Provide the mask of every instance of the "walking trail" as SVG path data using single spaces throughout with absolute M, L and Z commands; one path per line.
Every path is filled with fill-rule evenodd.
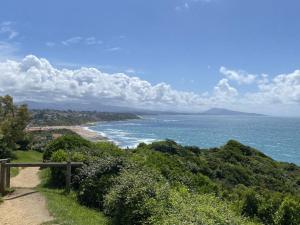
M 40 182 L 38 175 L 38 168 L 27 168 L 20 170 L 20 173 L 15 177 L 11 179 L 11 186 L 17 189 L 13 193 L 9 195 L 4 197 L 4 202 L 0 206 L 0 225 L 39 225 L 46 222 L 53 220 L 47 208 L 45 198 L 38 192 L 34 189 Z

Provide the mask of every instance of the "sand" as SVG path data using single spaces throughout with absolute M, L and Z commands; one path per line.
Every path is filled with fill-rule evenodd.
M 76 133 L 86 139 L 92 141 L 107 141 L 108 139 L 102 135 L 96 132 L 90 130 L 85 127 L 81 126 L 45 126 L 41 127 L 30 127 L 25 130 L 30 131 L 45 131 L 63 129 L 67 129 L 72 131 Z

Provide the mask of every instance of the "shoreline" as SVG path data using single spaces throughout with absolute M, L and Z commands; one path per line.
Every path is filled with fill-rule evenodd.
M 32 127 L 26 128 L 26 131 L 45 131 L 56 130 L 67 129 L 72 131 L 84 138 L 91 141 L 95 142 L 102 141 L 111 141 L 106 137 L 98 132 L 92 130 L 88 128 L 87 123 L 85 126 L 81 125 L 69 126 L 44 126 Z

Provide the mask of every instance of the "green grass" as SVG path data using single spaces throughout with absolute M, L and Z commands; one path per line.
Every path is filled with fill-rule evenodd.
M 38 189 L 47 199 L 47 203 L 48 209 L 53 216 L 54 216 L 55 220 L 44 224 L 45 225 L 55 224 L 66 225 L 109 225 L 109 219 L 105 217 L 103 213 L 99 211 L 94 210 L 81 205 L 78 203 L 76 198 L 75 193 L 65 194 L 63 189 L 53 189 L 47 187 L 47 178 L 48 180 L 50 169 L 45 169 L 40 172 L 40 176 L 42 180 L 42 182 Z
M 39 152 L 30 150 L 28 151 L 15 151 L 16 159 L 12 161 L 15 162 L 42 162 L 42 158 L 43 154 Z
M 16 159 L 11 162 L 41 162 L 42 160 L 42 153 L 35 151 L 31 151 L 32 150 L 28 151 L 16 151 L 14 152 L 16 157 Z M 19 168 L 14 167 L 12 168 L 11 169 L 11 177 L 17 176 L 19 172 Z

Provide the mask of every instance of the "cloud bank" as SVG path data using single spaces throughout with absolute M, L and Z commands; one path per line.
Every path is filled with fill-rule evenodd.
M 53 102 L 75 101 L 117 105 L 152 109 L 156 109 L 188 111 L 195 111 L 216 106 L 255 111 L 260 107 L 271 106 L 268 108 L 281 107 L 287 105 L 299 108 L 300 102 L 300 69 L 291 73 L 278 75 L 271 79 L 266 74 L 258 75 L 253 75 L 237 70 L 230 70 L 224 67 L 220 67 L 220 72 L 225 76 L 209 91 L 203 94 L 199 93 L 187 92 L 175 90 L 169 85 L 165 83 L 152 84 L 147 81 L 134 76 L 130 76 L 123 73 L 108 74 L 94 68 L 88 68 L 84 67 L 74 70 L 56 68 L 43 58 L 39 58 L 33 55 L 29 55 L 20 60 L 8 60 L 0 62 L 0 94 L 11 94 L 20 101 L 27 100 Z M 229 81 L 237 82 L 238 86 L 245 85 L 253 85 L 255 90 L 252 92 L 242 93 L 235 87 Z
M 134 106 L 167 108 L 174 106 L 186 106 L 195 105 L 202 106 L 206 100 L 200 96 L 190 92 L 182 92 L 174 90 L 168 84 L 160 83 L 154 86 L 148 82 L 137 77 L 132 77 L 122 73 L 110 74 L 104 73 L 94 68 L 81 68 L 77 70 L 61 69 L 54 68 L 46 59 L 35 57 L 37 56 L 29 55 L 20 61 L 12 61 L 10 60 L 0 63 L 0 94 L 10 93 L 20 99 L 47 101 L 66 101 L 70 100 L 87 101 L 92 101 L 102 103 L 109 103 Z

